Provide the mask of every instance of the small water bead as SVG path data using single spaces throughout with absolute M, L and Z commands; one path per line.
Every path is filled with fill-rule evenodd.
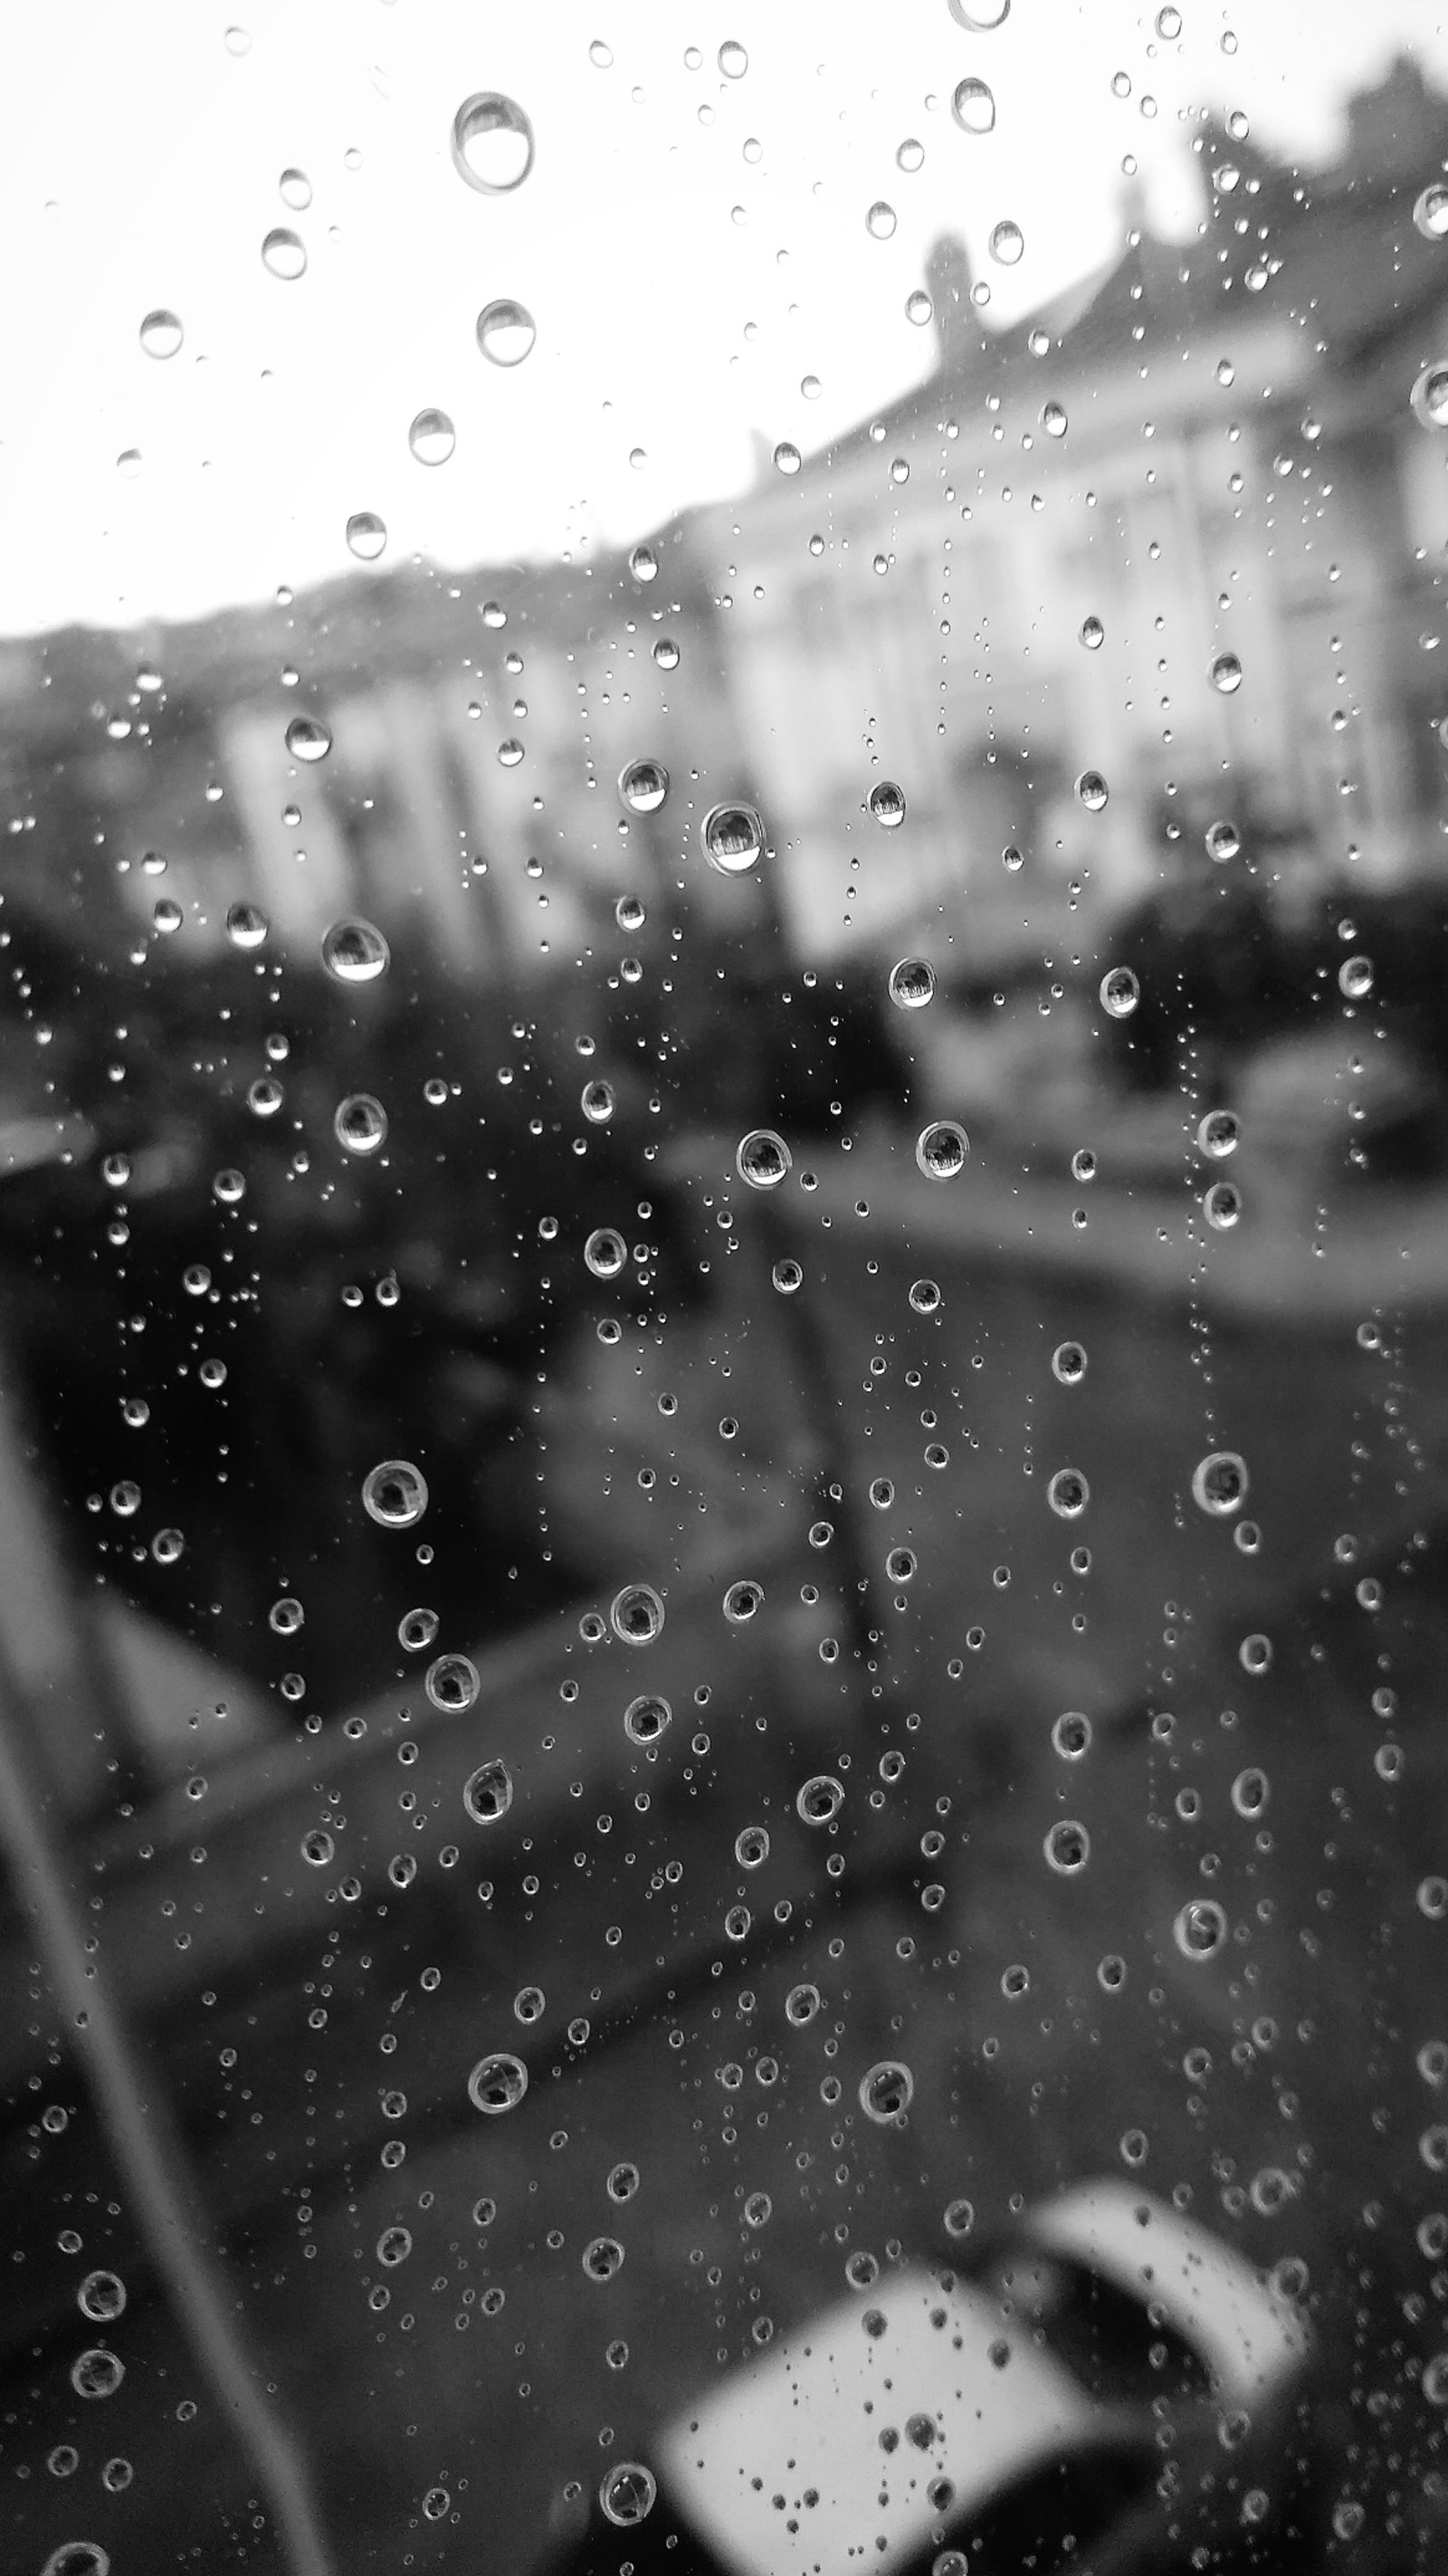
M 1093 1736 L 1091 1721 L 1084 1713 L 1072 1711 L 1061 1714 L 1053 1724 L 1051 1740 L 1054 1750 L 1062 1759 L 1073 1760 L 1081 1758 L 1090 1748 Z
M 802 458 L 799 449 L 789 441 L 778 442 L 773 451 L 773 462 L 777 470 L 787 476 L 793 476 L 801 470 Z
M 884 1512 L 892 1507 L 895 1497 L 895 1488 L 892 1480 L 887 1477 L 881 1476 L 872 1480 L 868 1490 L 868 1496 L 872 1507 Z
M 247 1105 L 254 1115 L 265 1119 L 274 1116 L 283 1104 L 285 1095 L 281 1084 L 271 1077 L 259 1077 L 248 1086 Z
M 910 1306 L 917 1314 L 928 1315 L 939 1312 L 944 1302 L 941 1289 L 934 1280 L 923 1278 L 913 1283 L 908 1293 Z
M 127 2303 L 127 2293 L 123 2281 L 113 2271 L 97 2270 L 87 2274 L 80 2285 L 77 2294 L 77 2303 L 83 2315 L 92 2322 L 111 2322 L 123 2313 Z
M 907 174 L 915 174 L 923 165 L 925 156 L 924 145 L 916 137 L 906 137 L 897 148 L 895 158 L 898 167 Z
M 479 348 L 484 357 L 495 366 L 506 369 L 517 366 L 530 354 L 536 342 L 537 330 L 533 316 L 520 302 L 500 297 L 491 301 L 477 314 L 475 329 Z
M 1217 1160 L 1225 1159 L 1235 1151 L 1240 1139 L 1240 1121 L 1234 1113 L 1226 1110 L 1215 1110 L 1206 1114 L 1199 1123 L 1197 1130 L 1197 1142 L 1202 1151 Z
M 1085 1826 L 1076 1820 L 1063 1819 L 1054 1824 L 1044 1839 L 1043 1850 L 1048 1864 L 1057 1874 L 1072 1875 L 1079 1873 L 1087 1864 L 1090 1854 L 1090 1840 Z
M 92 2347 L 82 2352 L 72 2364 L 69 2376 L 73 2387 L 78 2395 L 87 2400 L 102 2400 L 112 2395 L 120 2386 L 125 2376 L 124 2366 L 118 2356 L 103 2347 Z
M 278 1635 L 289 1636 L 298 1633 L 306 1621 L 302 1603 L 293 1596 L 283 1596 L 271 1605 L 268 1615 L 268 1624 L 271 1630 Z
M 1087 1507 L 1090 1497 L 1089 1482 L 1077 1469 L 1066 1468 L 1056 1472 L 1050 1479 L 1047 1494 L 1049 1506 L 1057 1516 L 1067 1519 L 1077 1519 Z
M 1226 1941 L 1228 1930 L 1227 1918 L 1223 1907 L 1213 1899 L 1195 1898 L 1188 1901 L 1178 1912 L 1173 1925 L 1173 1936 L 1179 1952 L 1195 1964 L 1213 1957 Z
M 928 962 L 917 958 L 906 958 L 897 962 L 890 972 L 888 983 L 889 998 L 898 1008 L 909 1011 L 918 1010 L 930 1002 L 935 992 L 935 974 Z
M 1239 1453 L 1213 1452 L 1202 1458 L 1193 1470 L 1191 1486 L 1194 1501 L 1203 1512 L 1211 1516 L 1226 1517 L 1236 1512 L 1244 1501 L 1249 1487 L 1249 1473 L 1245 1462 Z
M 934 1122 L 921 1131 L 915 1146 L 915 1160 L 922 1175 L 937 1181 L 947 1181 L 956 1178 L 964 1168 L 969 1152 L 969 1141 L 965 1130 L 957 1121 L 943 1120 Z
M 377 560 L 385 550 L 388 534 L 385 522 L 376 512 L 360 511 L 348 516 L 345 527 L 345 537 L 348 548 L 359 561 L 370 562 Z
M 990 32 L 1004 23 L 1009 14 L 1011 0 L 949 0 L 950 14 L 957 24 L 968 32 Z
M 1093 614 L 1089 614 L 1083 621 L 1078 631 L 1078 640 L 1085 649 L 1094 652 L 1100 648 L 1104 640 L 1105 629 L 1101 620 Z
M 607 2472 L 599 2487 L 599 2503 L 606 2520 L 617 2527 L 629 2529 L 643 2522 L 653 2508 L 657 2495 L 657 2482 L 651 2470 L 640 2462 L 621 2462 Z
M 428 1487 L 422 1473 L 412 1462 L 397 1459 L 381 1462 L 368 1472 L 361 1489 L 363 1505 L 370 1518 L 383 1527 L 397 1529 L 413 1527 L 424 1516 L 428 1505 Z
M 934 307 L 930 295 L 924 289 L 915 289 L 906 298 L 905 309 L 906 318 L 916 327 L 923 328 L 929 324 L 933 318 Z M 885 558 L 876 557 L 877 570 L 886 568 Z
M 750 1131 L 739 1143 L 735 1158 L 735 1166 L 740 1178 L 757 1191 L 772 1191 L 788 1177 L 793 1160 L 789 1147 L 776 1131 L 762 1128 Z
M 894 2124 L 908 2111 L 914 2092 L 914 2079 L 911 2070 L 903 2061 L 883 2060 L 871 2067 L 861 2079 L 858 2090 L 858 2097 L 862 2108 L 870 2119 L 880 2125 Z
M 1002 851 L 1002 862 L 1007 872 L 1014 874 L 1019 873 L 1024 865 L 1024 854 L 1016 845 L 1007 845 Z
M 1255 1521 L 1245 1520 L 1236 1525 L 1233 1532 L 1234 1543 L 1242 1554 L 1254 1555 L 1259 1551 L 1261 1544 L 1261 1529 Z
M 499 92 L 475 92 L 458 107 L 451 128 L 451 153 L 455 169 L 468 185 L 483 194 L 509 194 L 526 180 L 534 163 L 535 141 L 532 123 L 519 103 Z
M 1088 1357 L 1084 1347 L 1078 1342 L 1068 1340 L 1059 1345 L 1053 1353 L 1051 1363 L 1053 1374 L 1062 1385 L 1071 1386 L 1079 1385 L 1087 1373 Z
M 625 2258 L 624 2248 L 617 2240 L 606 2237 L 596 2237 L 586 2246 L 581 2258 L 582 2267 L 590 2278 L 600 2282 L 609 2281 L 621 2268 Z
M 1374 976 L 1373 962 L 1364 955 L 1354 955 L 1343 962 L 1338 971 L 1339 988 L 1347 1000 L 1358 1001 L 1365 999 L 1372 992 Z
M 833 1775 L 814 1775 L 803 1784 L 796 1797 L 796 1810 L 803 1823 L 818 1827 L 829 1825 L 839 1813 L 844 1801 L 844 1791 L 841 1782 Z
M 1059 440 L 1066 435 L 1069 427 L 1068 415 L 1058 402 L 1048 401 L 1043 408 L 1040 415 L 1041 424 L 1049 437 Z
M 896 209 L 887 201 L 878 199 L 870 205 L 865 218 L 867 230 L 872 238 L 881 241 L 888 240 L 894 235 L 897 225 Z
M 624 1587 L 615 1597 L 610 1608 L 609 1618 L 615 1636 L 623 1643 L 633 1646 L 648 1645 L 657 1639 L 665 1623 L 665 1606 L 658 1592 L 649 1584 L 637 1583 Z
M 1222 1181 L 1211 1185 L 1204 1195 L 1202 1204 L 1208 1223 L 1217 1231 L 1231 1230 L 1239 1221 L 1242 1211 L 1241 1193 L 1233 1183 Z
M 734 1626 L 745 1624 L 755 1616 L 763 1605 L 765 1596 L 763 1587 L 758 1582 L 746 1579 L 730 1585 L 724 1594 L 723 1609 L 725 1618 Z
M 716 59 L 721 74 L 728 79 L 737 80 L 743 77 L 748 68 L 748 54 L 743 44 L 731 38 L 720 45 Z
M 525 759 L 525 745 L 515 737 L 508 737 L 498 745 L 496 756 L 500 765 L 509 769 L 518 767 Z M 529 862 L 529 873 L 533 875 L 541 874 L 541 863 Z
M 225 1363 L 216 1358 L 208 1358 L 202 1361 L 198 1373 L 201 1383 L 209 1390 L 219 1390 L 226 1382 L 228 1373 Z
M 645 1746 L 657 1743 L 672 1722 L 672 1710 L 668 1700 L 656 1694 L 643 1694 L 631 1701 L 624 1713 L 624 1731 L 630 1741 Z
M 509 2052 L 495 2051 L 483 2056 L 473 2068 L 468 2079 L 468 2093 L 475 2107 L 487 2116 L 498 2116 L 518 2106 L 526 2094 L 529 2079 L 526 2067 L 518 2057 Z
M 1118 967 L 1108 971 L 1101 981 L 1099 988 L 1099 999 L 1108 1016 L 1118 1020 L 1129 1017 L 1137 1008 L 1140 998 L 1140 984 L 1136 975 L 1130 968 Z
M 1413 213 L 1414 224 L 1422 236 L 1428 240 L 1439 241 L 1448 238 L 1448 187 L 1440 182 L 1429 185 L 1422 191 L 1415 202 Z
M 273 277 L 285 282 L 292 282 L 301 278 L 307 269 L 307 254 L 300 238 L 290 227 L 276 227 L 266 233 L 261 246 L 261 257 L 263 265 Z
M 868 799 L 869 812 L 878 825 L 887 830 L 897 829 L 904 821 L 907 809 L 904 791 L 895 781 L 879 781 L 872 789 Z
M 802 1284 L 804 1274 L 800 1263 L 791 1257 L 784 1257 L 774 1263 L 771 1273 L 772 1284 L 780 1294 L 793 1295 Z
M 619 929 L 627 933 L 635 932 L 642 927 L 646 919 L 645 905 L 636 895 L 626 895 L 619 898 L 615 906 L 614 918 Z
M 1086 769 L 1079 774 L 1075 782 L 1074 792 L 1085 810 L 1094 814 L 1103 811 L 1109 800 L 1109 786 L 1103 774 L 1093 769 Z
M 285 735 L 286 750 L 293 759 L 303 764 L 314 764 L 324 759 L 332 749 L 333 737 L 331 731 L 321 720 L 300 714 L 288 723 Z
M 1271 1667 L 1273 1660 L 1273 1649 L 1271 1641 L 1264 1633 L 1253 1633 L 1242 1640 L 1238 1650 L 1238 1658 L 1244 1670 L 1254 1677 L 1262 1677 Z
M 984 135 L 993 130 L 996 120 L 996 103 L 992 91 L 984 81 L 976 77 L 967 77 L 958 83 L 952 97 L 952 113 L 958 126 L 967 134 Z
M 164 935 L 172 935 L 181 928 L 184 916 L 180 904 L 170 897 L 162 897 L 153 907 L 152 920 L 157 931 Z
M 662 762 L 651 758 L 642 758 L 629 763 L 621 772 L 618 781 L 618 790 L 621 801 L 634 814 L 652 814 L 660 809 L 668 795 L 670 783 L 669 772 Z M 643 906 L 637 905 L 635 918 L 620 923 L 620 927 L 635 928 L 642 925 Z M 622 901 L 617 911 L 622 912 Z
M 375 2251 L 377 2259 L 386 2266 L 395 2267 L 407 2259 L 413 2250 L 413 2239 L 410 2231 L 405 2225 L 395 2224 L 383 2230 L 376 2243 Z
M 678 667 L 680 659 L 678 643 L 669 635 L 658 639 L 652 649 L 652 659 L 658 667 L 666 671 L 672 671 Z
M 479 1695 L 480 1679 L 476 1666 L 464 1655 L 453 1653 L 438 1657 L 426 1671 L 424 1685 L 429 1701 L 440 1710 L 450 1714 L 461 1713 L 473 1705 Z
M 656 578 L 658 570 L 657 558 L 650 547 L 641 543 L 632 549 L 629 556 L 629 570 L 635 581 L 646 586 Z
M 481 1764 L 470 1774 L 463 1787 L 462 1795 L 465 1811 L 473 1822 L 484 1826 L 499 1821 L 511 1808 L 514 1796 L 514 1785 L 507 1763 L 500 1757 L 492 1757 Z
M 358 1158 L 368 1158 L 379 1152 L 386 1141 L 389 1129 L 387 1114 L 380 1103 L 369 1093 L 350 1094 L 340 1102 L 334 1114 L 333 1131 L 337 1141 L 347 1153 Z
M 761 817 L 753 806 L 739 803 L 715 805 L 706 815 L 700 827 L 702 846 L 708 864 L 718 872 L 730 876 L 739 876 L 756 865 L 764 849 L 764 829 Z
M 1270 1789 L 1268 1775 L 1260 1767 L 1250 1767 L 1240 1772 L 1233 1781 L 1230 1792 L 1233 1808 L 1240 1817 L 1254 1821 L 1261 1816 L 1269 1803 Z
M 617 1230 L 610 1228 L 597 1228 L 589 1235 L 584 1247 L 584 1260 L 589 1271 L 601 1280 L 611 1281 L 621 1273 L 627 1263 L 627 1246 L 624 1238 Z
M 1021 260 L 1025 246 L 1024 235 L 1019 225 L 1010 218 L 995 224 L 989 237 L 989 253 L 1000 265 L 1013 266 Z
M 350 985 L 370 983 L 378 979 L 390 965 L 390 949 L 384 934 L 368 921 L 359 917 L 340 919 L 328 928 L 321 943 L 322 966 L 337 980 Z
M 613 1086 L 606 1079 L 598 1077 L 586 1084 L 580 1096 L 580 1106 L 584 1117 L 591 1125 L 607 1124 L 614 1114 L 615 1096 Z
M 800 1983 L 789 1990 L 785 1998 L 784 2009 L 787 2020 L 795 2027 L 804 2027 L 814 2019 L 823 2006 L 819 1988 L 812 1983 Z
M 1243 675 L 1240 661 L 1235 653 L 1225 652 L 1214 658 L 1210 668 L 1210 676 L 1213 687 L 1222 695 L 1234 694 L 1240 687 Z
M 100 2544 L 87 2540 L 72 2540 L 60 2543 L 48 2556 L 41 2571 L 41 2576 L 110 2576 L 111 2562 L 109 2554 Z M 59 2453 L 51 2453 L 52 2464 Z
M 955 2198 L 947 2206 L 944 2213 L 944 2224 L 948 2235 L 957 2240 L 966 2237 L 973 2229 L 975 2215 L 973 2205 L 968 2199 Z
M 270 926 L 268 917 L 259 906 L 248 902 L 236 902 L 228 908 L 225 920 L 226 935 L 231 944 L 243 953 L 253 952 L 264 944 L 269 934 Z
M 736 1859 L 743 1868 L 753 1869 L 759 1867 L 769 1856 L 770 1838 L 766 1829 L 760 1826 L 745 1827 L 736 1838 L 734 1847 Z
M 238 1205 L 245 1196 L 246 1182 L 244 1174 L 234 1167 L 227 1167 L 215 1173 L 212 1183 L 212 1193 L 220 1203 L 228 1207 Z
M 1428 429 L 1437 430 L 1448 427 L 1448 364 L 1440 362 L 1426 367 L 1417 378 L 1412 391 L 1411 406 L 1421 425 Z
M 409 424 L 408 443 L 411 453 L 420 464 L 429 467 L 439 467 L 451 458 L 456 444 L 455 426 L 449 415 L 437 407 L 428 407 L 418 412 Z
M 155 308 L 144 316 L 139 327 L 139 341 L 143 352 L 155 360 L 164 361 L 178 353 L 183 343 L 183 326 L 178 316 L 168 308 Z
M 918 1561 L 914 1551 L 906 1547 L 898 1547 L 889 1551 L 885 1559 L 885 1572 L 891 1583 L 897 1585 L 908 1584 L 914 1577 L 918 1569 Z
M 278 191 L 284 203 L 294 211 L 304 211 L 312 204 L 313 192 L 311 182 L 303 170 L 290 165 L 281 172 L 278 183 Z

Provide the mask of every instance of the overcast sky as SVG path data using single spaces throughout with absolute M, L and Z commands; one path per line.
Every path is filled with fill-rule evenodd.
M 1014 0 L 1004 26 L 967 32 L 946 0 L 748 0 L 696 7 L 674 0 L 188 0 L 53 0 L 7 13 L 0 32 L 5 372 L 0 384 L 0 631 L 189 614 L 344 570 L 349 515 L 379 512 L 393 562 L 414 552 L 459 565 L 629 539 L 691 500 L 740 489 L 752 475 L 752 432 L 815 447 L 929 370 L 933 336 L 905 317 L 935 234 L 960 229 L 993 293 L 986 320 L 1007 322 L 1120 247 L 1124 156 L 1135 155 L 1157 225 L 1186 235 L 1199 214 L 1186 142 L 1198 109 L 1245 111 L 1255 137 L 1314 159 L 1333 147 L 1345 94 L 1407 43 L 1448 88 L 1448 36 L 1426 0 L 1181 0 L 1181 38 L 1156 36 L 1157 12 L 1109 0 Z M 457 106 L 484 89 L 515 97 L 536 128 L 533 172 L 511 195 L 479 194 L 454 169 L 448 139 Z M 538 324 L 530 356 L 506 371 L 479 355 L 476 315 L 495 298 L 521 300 Z M 409 453 L 409 422 L 428 405 L 452 415 L 456 451 L 431 469 Z M 950 102 L 965 77 L 987 82 L 997 111 L 990 135 L 962 132 Z M 280 224 L 301 236 L 307 272 L 283 282 L 262 265 L 262 239 Z M 155 307 L 175 310 L 185 338 L 172 358 L 145 355 L 139 325 Z M 994 264 L 986 240 L 1009 217 L 1026 238 L 1018 266 Z M 305 173 L 312 203 L 293 212 L 278 192 L 284 168 Z M 896 211 L 893 238 L 873 240 L 865 216 L 882 199 Z M 721 73 L 718 52 L 731 39 L 748 55 L 741 77 Z M 896 165 L 909 139 L 925 150 L 918 170 Z

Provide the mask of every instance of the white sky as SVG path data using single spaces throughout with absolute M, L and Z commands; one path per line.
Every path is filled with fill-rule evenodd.
M 1112 0 L 1016 0 L 1003 28 L 967 34 L 940 0 L 385 0 L 52 0 L 7 12 L 0 28 L 0 347 L 0 632 L 195 613 L 344 570 L 347 515 L 376 509 L 389 525 L 388 563 L 414 552 L 457 566 L 632 537 L 686 502 L 739 489 L 752 477 L 751 430 L 813 448 L 929 371 L 934 339 L 903 315 L 937 231 L 963 230 L 994 291 L 988 320 L 1011 319 L 1120 247 L 1123 154 L 1137 155 L 1154 220 L 1180 234 L 1197 220 L 1184 110 L 1243 108 L 1258 138 L 1317 158 L 1334 143 L 1342 97 L 1407 44 L 1448 88 L 1448 35 L 1430 0 L 1181 0 L 1181 41 L 1158 43 L 1151 10 Z M 483 197 L 456 175 L 448 147 L 454 109 L 484 88 L 521 100 L 537 129 L 533 175 L 511 197 Z M 534 352 L 512 373 L 488 365 L 473 336 L 479 307 L 501 295 L 522 299 L 539 323 Z M 450 411 L 459 436 L 450 462 L 428 470 L 408 453 L 408 422 L 427 404 Z M 990 82 L 999 114 L 988 139 L 960 132 L 949 99 L 967 73 Z M 262 236 L 282 222 L 304 237 L 308 274 L 281 284 L 260 264 Z M 183 318 L 185 346 L 165 363 L 142 354 L 137 326 L 159 304 Z M 1027 252 L 1012 272 L 990 266 L 985 236 L 1007 214 L 1024 227 Z M 291 215 L 277 192 L 286 165 L 309 175 L 313 205 Z M 865 209 L 884 196 L 899 214 L 888 244 L 867 236 Z M 723 79 L 715 58 L 726 37 L 747 47 L 745 77 Z M 906 136 L 926 147 L 915 176 L 894 165 Z

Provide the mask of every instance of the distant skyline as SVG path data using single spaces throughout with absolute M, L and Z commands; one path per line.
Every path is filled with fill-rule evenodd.
M 939 233 L 960 231 L 992 293 L 986 323 L 1009 322 L 1119 252 L 1129 154 L 1155 227 L 1185 240 L 1200 218 L 1200 185 L 1187 147 L 1199 113 L 1245 112 L 1258 143 L 1315 164 L 1336 148 L 1344 99 L 1406 49 L 1448 90 L 1448 33 L 1418 0 L 1180 2 L 1181 36 L 1158 37 L 1160 12 L 1108 0 L 1014 0 L 1003 26 L 967 33 L 945 0 L 788 12 L 771 0 L 681 10 L 676 0 L 589 1 L 345 0 L 156 0 L 130 13 L 95 0 L 56 0 L 0 29 L 7 374 L 0 396 L 0 633 L 192 616 L 343 572 L 349 516 L 372 511 L 388 526 L 384 565 L 418 554 L 453 567 L 624 543 L 684 506 L 745 488 L 760 439 L 815 449 L 931 372 L 935 334 L 905 314 Z M 483 89 L 519 100 L 536 130 L 532 174 L 509 195 L 466 186 L 448 148 L 454 110 Z M 537 324 L 536 344 L 518 366 L 489 364 L 474 334 L 479 310 L 496 299 L 522 302 Z M 455 452 L 431 468 L 409 453 L 408 423 L 432 406 L 453 419 Z M 263 237 L 284 225 L 302 241 L 307 273 L 286 283 L 262 264 Z M 950 101 L 967 76 L 994 94 L 994 131 L 964 132 Z M 174 356 L 146 355 L 139 326 L 156 307 L 176 312 L 185 336 Z M 993 262 L 987 241 L 1004 218 L 1025 235 L 1018 265 Z M 896 215 L 891 238 L 872 238 L 866 213 L 882 200 Z M 283 170 L 304 172 L 311 203 L 283 202 Z

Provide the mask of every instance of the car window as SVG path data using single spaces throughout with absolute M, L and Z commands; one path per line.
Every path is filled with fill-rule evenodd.
M 1061 2563 L 1097 2531 L 1132 2565 L 1429 2567 L 1443 2544 L 1448 2214 L 1444 1656 L 1448 1641 L 1448 683 L 1448 40 L 1422 9 L 932 0 L 898 11 L 467 10 L 457 0 L 57 6 L 6 26 L 7 379 L 0 410 L 0 1784 L 9 2566 L 47 2576 L 228 2563 L 261 2570 L 713 2564 L 681 2479 L 692 2425 L 805 2382 L 816 2324 L 854 2302 L 879 2375 L 901 2285 L 950 2273 L 963 2355 L 903 2473 L 839 2376 L 830 2441 L 881 2456 L 880 2566 Z M 823 2547 L 794 2454 L 724 2532 L 743 2576 Z M 1086 2188 L 1127 2186 L 1148 2254 L 1074 2237 Z M 945 2421 L 1016 2350 L 1019 2402 Z

